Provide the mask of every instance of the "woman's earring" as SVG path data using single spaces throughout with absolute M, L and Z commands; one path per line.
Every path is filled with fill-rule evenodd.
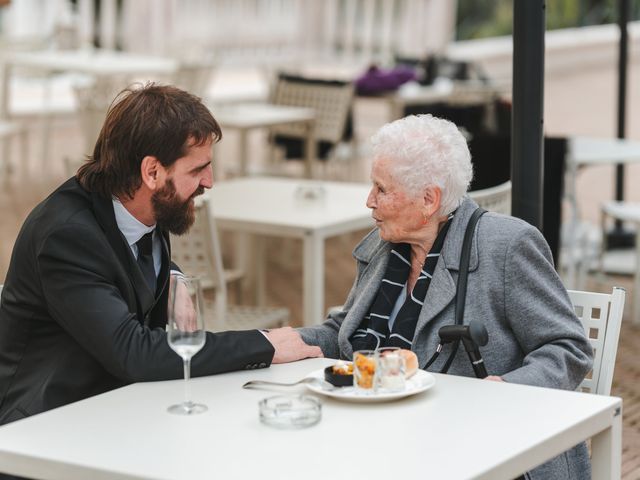
M 422 225 L 426 225 L 428 222 L 428 217 L 426 213 L 423 213 L 423 216 Z

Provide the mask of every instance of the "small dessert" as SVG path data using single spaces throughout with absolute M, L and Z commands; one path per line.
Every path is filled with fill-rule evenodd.
M 376 362 L 375 357 L 366 356 L 359 352 L 354 352 L 354 370 L 358 371 L 355 377 L 355 385 L 364 389 L 372 389 L 374 386 L 374 381 L 376 366 Z
M 381 355 L 378 364 L 378 368 L 379 386 L 386 391 L 401 391 L 405 389 L 405 363 L 404 356 L 400 354 L 398 350 Z
M 341 360 L 339 360 L 336 364 L 332 366 L 332 370 L 334 374 L 339 375 L 352 375 L 353 373 L 353 364 L 350 362 L 345 362 Z
M 325 380 L 336 387 L 344 387 L 353 385 L 353 364 L 350 362 L 339 361 L 334 365 L 325 368 L 324 373 Z
M 415 374 L 419 368 L 417 356 L 412 350 L 402 349 L 398 352 L 405 358 L 405 378 L 409 378 Z

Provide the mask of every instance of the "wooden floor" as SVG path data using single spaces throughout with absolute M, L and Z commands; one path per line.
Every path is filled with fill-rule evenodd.
M 30 154 L 27 160 L 17 157 L 18 152 L 15 148 L 11 156 L 13 172 L 10 176 L 0 174 L 0 282 L 4 281 L 14 241 L 25 217 L 31 209 L 67 177 L 63 161 L 65 157 L 75 159 L 80 156 L 81 142 L 76 125 L 67 121 L 56 125 L 52 143 L 44 154 L 36 128 L 30 140 Z M 590 279 L 588 289 L 610 292 L 613 285 L 625 286 L 628 295 L 618 353 L 612 394 L 624 398 L 623 431 L 623 479 L 640 479 L 640 327 L 631 324 L 630 307 L 634 293 L 630 277 L 612 277 L 598 280 Z M 545 86 L 545 120 L 548 132 L 608 136 L 613 129 L 613 117 L 608 110 L 611 102 L 601 96 L 585 96 L 584 92 L 588 85 L 597 84 L 599 91 L 614 90 L 614 76 L 609 72 L 598 71 L 569 78 L 564 77 Z M 297 241 L 284 241 L 273 238 L 268 242 L 268 303 L 287 306 L 292 311 L 292 325 L 300 325 L 302 289 L 301 243 Z M 326 248 L 326 307 L 342 304 L 352 284 L 355 272 L 351 251 L 364 232 L 359 232 L 347 236 L 328 240 Z M 596 167 L 580 175 L 578 196 L 584 207 L 583 216 L 594 221 L 598 219 L 598 202 L 611 197 L 612 169 Z M 374 106 L 365 104 L 366 116 L 356 110 L 356 115 L 366 120 L 357 126 L 362 139 L 373 129 L 384 121 L 379 120 L 384 113 L 376 111 Z M 234 155 L 234 135 L 228 134 L 214 162 L 228 163 Z M 640 178 L 640 168 L 630 168 L 627 177 L 627 198 L 640 200 L 640 190 L 631 188 Z M 630 116 L 636 116 L 635 129 L 630 136 L 640 138 L 640 126 L 637 109 L 630 109 Z M 567 120 L 572 108 L 583 108 L 588 111 Z M 360 180 L 367 181 L 368 175 L 366 161 L 363 161 Z M 638 95 L 640 82 L 630 82 Z M 253 138 L 252 149 L 261 142 L 262 138 Z M 244 291 L 243 298 L 251 298 L 250 291 Z M 606 109 L 604 116 L 601 109 Z

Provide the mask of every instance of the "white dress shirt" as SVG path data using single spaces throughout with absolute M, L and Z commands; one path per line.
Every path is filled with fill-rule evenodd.
M 150 226 L 146 226 L 132 215 L 117 198 L 113 197 L 112 200 L 117 226 L 127 241 L 136 260 L 138 256 L 138 248 L 136 244 L 146 233 L 153 232 L 152 243 L 152 253 L 155 273 L 157 278 L 160 271 L 162 258 L 161 249 L 161 240 L 155 229 L 157 225 Z

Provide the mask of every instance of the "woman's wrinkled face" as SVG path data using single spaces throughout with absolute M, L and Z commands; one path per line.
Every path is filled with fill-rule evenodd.
M 416 238 L 418 232 L 423 226 L 424 199 L 407 194 L 402 186 L 393 177 L 389 168 L 391 161 L 386 158 L 378 158 L 374 160 L 371 175 L 372 187 L 367 200 L 367 207 L 372 209 L 372 214 L 383 240 L 395 243 L 407 243 Z

